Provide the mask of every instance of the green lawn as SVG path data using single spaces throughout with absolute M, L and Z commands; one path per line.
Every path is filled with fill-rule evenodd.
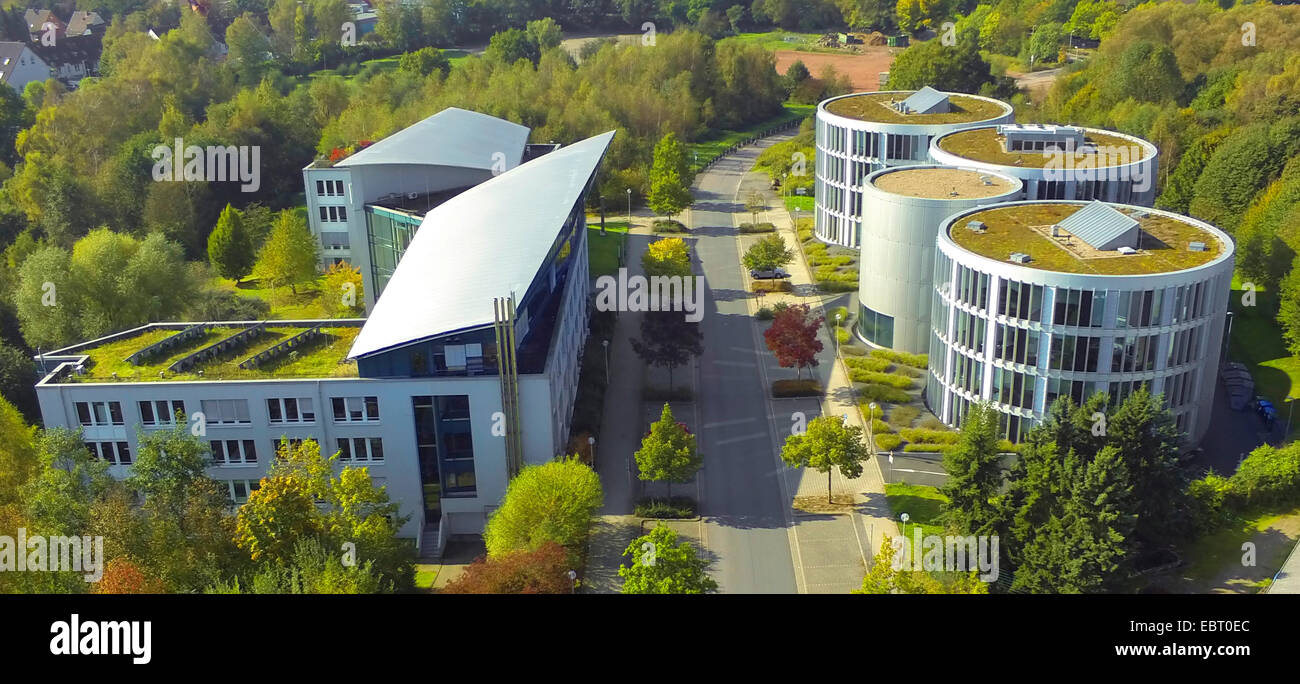
M 1242 571 L 1243 543 L 1255 540 L 1259 554 L 1255 566 L 1271 573 L 1280 567 L 1291 549 L 1291 544 L 1274 531 L 1267 530 L 1285 518 L 1300 515 L 1300 508 L 1289 511 L 1260 513 L 1236 519 L 1217 531 L 1199 538 L 1191 544 L 1178 550 L 1189 564 L 1182 574 L 1195 590 L 1208 591 L 1220 585 L 1225 572 L 1230 576 Z M 1256 584 L 1255 589 L 1261 589 L 1267 584 L 1267 580 Z M 1264 540 L 1256 539 L 1264 532 Z
M 783 50 L 795 50 L 829 52 L 840 52 L 836 48 L 822 48 L 812 44 L 821 35 L 816 33 L 800 33 L 777 30 L 773 31 L 744 33 L 724 38 L 718 43 L 737 43 L 758 45 L 770 51 Z
M 213 283 L 222 288 L 230 290 L 240 297 L 259 298 L 271 305 L 270 318 L 284 320 L 327 318 L 318 301 L 319 289 L 318 283 L 311 283 L 298 286 L 296 294 L 288 288 L 277 288 L 261 287 L 256 279 L 248 278 L 237 286 L 232 280 L 217 278 Z
M 611 221 L 606 219 L 606 235 L 600 235 L 599 217 L 594 220 L 588 218 L 589 262 L 591 277 L 597 277 L 603 275 L 615 275 L 620 266 L 619 259 L 619 252 L 626 239 L 629 224 L 625 221 Z
M 947 499 L 937 488 L 933 487 L 900 483 L 886 484 L 887 502 L 897 521 L 903 512 L 909 515 L 908 523 L 899 522 L 900 533 L 911 542 L 915 529 L 919 527 L 923 535 L 942 535 L 945 529 L 937 520 Z
M 704 139 L 688 144 L 688 159 L 692 165 L 692 169 L 698 169 L 710 160 L 720 155 L 727 149 L 767 129 L 795 120 L 799 120 L 814 114 L 816 105 L 806 105 L 787 102 L 783 104 L 784 112 L 780 115 L 741 130 L 732 131 L 726 130 L 716 132 Z
M 814 197 L 811 195 L 798 196 L 800 195 L 790 195 L 785 197 L 785 205 L 787 209 L 791 211 L 798 210 L 811 212 L 814 208 Z
M 1243 301 L 1244 289 L 1239 277 L 1234 277 L 1229 305 L 1234 314 L 1229 349 L 1229 359 L 1246 364 L 1256 382 L 1256 393 L 1270 399 L 1279 410 L 1279 415 L 1284 421 L 1289 409 L 1290 398 L 1300 393 L 1300 360 L 1289 352 L 1275 318 L 1277 307 L 1275 293 L 1259 289 L 1255 293 L 1254 306 L 1244 306 Z M 1300 426 L 1299 420 L 1292 427 L 1292 437 Z

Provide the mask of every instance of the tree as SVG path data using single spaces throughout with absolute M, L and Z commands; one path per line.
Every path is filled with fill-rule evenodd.
M 781 459 L 790 467 L 810 467 L 827 474 L 828 490 L 828 502 L 833 502 L 831 483 L 831 469 L 838 468 L 847 478 L 855 478 L 862 474 L 863 463 L 870 455 L 863 439 L 863 429 L 855 425 L 848 425 L 841 417 L 822 415 L 810 421 L 804 434 L 792 434 L 788 436 L 781 452 Z
M 560 25 L 550 17 L 545 17 L 528 22 L 525 31 L 539 51 L 543 52 L 560 45 L 563 38 L 563 33 Z
M 31 357 L 20 349 L 0 340 L 0 397 L 10 402 L 24 415 L 32 419 L 38 419 L 40 415 L 34 387 L 37 380 L 35 363 Z
M 999 441 L 1001 433 L 999 421 L 1000 414 L 989 404 L 972 404 L 963 421 L 960 438 L 956 447 L 943 455 L 944 470 L 950 475 L 941 490 L 948 500 L 944 505 L 944 518 L 960 533 L 973 535 L 988 535 L 994 533 L 999 515 L 995 499 L 1002 484 Z
M 795 253 L 793 249 L 787 247 L 782 236 L 777 233 L 769 233 L 761 238 L 748 248 L 742 258 L 742 262 L 746 268 L 753 270 L 770 270 L 787 265 L 794 259 Z
M 764 337 L 767 347 L 776 357 L 780 366 L 785 368 L 796 367 L 800 380 L 804 367 L 815 367 L 819 364 L 816 355 L 823 350 L 823 344 L 817 337 L 824 318 L 820 316 L 813 317 L 808 306 L 801 304 L 788 307 L 776 313 L 770 326 L 764 332 Z
M 668 486 L 668 496 L 671 501 L 671 486 L 674 481 L 684 481 L 695 475 L 703 464 L 697 449 L 695 436 L 673 417 L 669 404 L 665 401 L 660 420 L 651 424 L 650 431 L 642 440 L 641 447 L 634 454 L 641 480 L 666 481 Z
M 450 594 L 567 594 L 573 592 L 574 586 L 567 573 L 571 570 L 564 547 L 552 541 L 546 541 L 535 550 L 513 551 L 495 558 L 480 557 L 470 564 L 460 576 L 441 589 L 439 593 Z
M 116 557 L 107 563 L 100 581 L 95 584 L 95 593 L 120 595 L 129 594 L 152 594 L 165 593 L 165 586 L 156 580 L 149 577 L 140 569 L 136 563 L 125 557 Z
M 221 276 L 239 282 L 251 272 L 254 260 L 254 249 L 241 212 L 227 204 L 208 239 L 208 257 L 211 264 Z
M 346 542 L 355 544 L 358 563 L 371 562 L 380 583 L 399 591 L 414 585 L 414 555 L 408 544 L 397 538 L 397 532 L 409 518 L 399 515 L 400 506 L 391 501 L 384 487 L 374 485 L 366 467 L 344 466 L 335 478 L 333 465 L 339 454 L 325 458 L 312 438 L 295 445 L 284 439 L 268 474 L 239 510 L 235 526 L 235 540 L 256 562 L 288 564 L 297 552 L 296 546 L 303 540 L 316 539 L 337 560 L 336 551 Z
M 642 257 L 642 265 L 646 276 L 661 276 L 670 277 L 674 276 L 687 277 L 691 275 L 691 270 L 689 252 L 686 244 L 681 238 L 670 237 L 660 239 L 650 243 Z
M 747 197 L 745 203 L 745 210 L 751 213 L 751 222 L 757 226 L 758 221 L 758 215 L 767 209 L 767 202 L 763 195 L 756 191 L 752 191 Z M 790 257 L 793 258 L 793 253 Z
M 889 74 L 889 88 L 896 90 L 915 90 L 927 85 L 942 91 L 979 92 L 982 85 L 993 82 L 989 63 L 981 57 L 976 41 L 968 35 L 962 35 L 955 47 L 943 45 L 942 41 L 932 40 L 915 43 L 898 55 L 891 66 Z
M 266 68 L 271 45 L 259 27 L 256 15 L 248 12 L 233 20 L 226 30 L 226 43 L 229 48 L 227 60 L 234 70 L 240 82 L 246 84 L 254 84 L 261 80 Z
M 1281 283 L 1279 293 L 1279 310 L 1277 318 L 1288 346 L 1288 350 L 1294 355 L 1300 355 L 1300 256 L 1293 261 L 1290 271 Z
M 539 465 L 526 465 L 509 484 L 501 504 L 488 521 L 484 531 L 484 541 L 490 558 L 497 558 L 516 551 L 538 550 L 547 542 L 553 542 L 567 548 L 570 563 L 576 567 L 594 513 L 603 503 L 603 494 L 597 474 L 575 456 Z
M 486 58 L 505 64 L 512 64 L 522 59 L 526 59 L 534 64 L 538 62 L 540 55 L 539 47 L 529 34 L 518 28 L 500 32 L 492 35 L 485 53 Z
M 688 542 L 678 542 L 678 534 L 670 528 L 659 524 L 649 533 L 632 541 L 623 554 L 633 556 L 632 566 L 621 565 L 618 574 L 624 579 L 623 594 L 706 594 L 717 590 L 717 583 L 706 574 L 708 562 L 698 557 L 693 546 Z
M 41 459 L 36 440 L 37 429 L 33 426 L 29 426 L 16 408 L 0 396 L 0 511 L 6 507 L 20 504 L 22 488 L 41 470 Z
M 703 337 L 697 322 L 688 321 L 682 312 L 664 311 L 648 311 L 643 314 L 640 328 L 641 336 L 630 340 L 634 352 L 645 362 L 651 365 L 666 368 L 669 374 L 669 393 L 673 391 L 673 369 L 687 363 L 691 357 L 703 354 L 702 341 Z
M 895 568 L 894 538 L 886 535 L 863 580 L 862 589 L 850 592 L 854 594 L 988 594 L 988 584 L 979 580 L 976 572 L 957 573 L 955 578 L 945 582 L 929 572 Z M 907 540 L 898 540 L 904 544 Z
M 437 48 L 426 46 L 414 52 L 405 53 L 399 58 L 398 69 L 424 77 L 436 70 L 441 72 L 444 76 L 450 71 L 451 65 L 449 60 L 442 51 Z
M 360 269 L 344 261 L 333 264 L 328 267 L 322 279 L 318 300 L 321 309 L 328 317 L 354 317 L 364 314 L 364 303 L 363 282 Z
M 254 269 L 254 275 L 272 287 L 289 286 L 293 294 L 297 293 L 296 287 L 315 278 L 319 259 L 319 244 L 306 225 L 292 210 L 283 210 L 279 214 L 267 240 L 259 254 Z
M 353 564 L 341 563 L 336 549 L 313 537 L 305 537 L 294 543 L 289 558 L 272 560 L 259 565 L 252 573 L 241 579 L 237 576 L 228 581 L 219 581 L 205 589 L 208 594 L 363 594 L 392 593 L 397 587 L 378 570 L 374 561 L 367 560 Z
M 690 174 L 683 145 L 673 133 L 669 132 L 663 136 L 655 146 L 650 176 L 651 187 L 648 197 L 648 205 L 657 213 L 670 218 L 690 205 L 693 200 L 688 186 Z

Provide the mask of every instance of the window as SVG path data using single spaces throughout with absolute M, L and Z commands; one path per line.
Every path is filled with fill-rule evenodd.
M 112 465 L 131 465 L 132 459 L 128 443 L 124 441 L 116 442 L 90 442 L 84 443 L 93 457 L 107 461 Z
M 894 318 L 860 305 L 859 330 L 865 339 L 872 343 L 882 347 L 893 348 Z
M 250 424 L 251 420 L 247 400 L 239 399 L 224 400 L 201 400 L 201 408 L 207 424 Z
M 347 221 L 347 211 L 346 207 L 338 206 L 319 206 L 320 220 L 323 222 L 340 222 Z
M 274 424 L 283 423 L 310 423 L 315 421 L 314 406 L 312 398 L 268 398 L 267 403 L 269 421 Z
M 339 460 L 343 462 L 359 462 L 382 463 L 384 459 L 383 453 L 382 442 L 381 438 L 339 438 L 337 441 L 339 453 Z
M 316 190 L 318 196 L 343 196 L 343 180 L 316 180 Z
M 331 400 L 334 422 L 366 422 L 379 420 L 379 413 L 377 397 L 373 396 L 356 396 L 352 397 L 333 397 Z
M 222 482 L 226 485 L 228 495 L 231 501 L 236 505 L 241 505 L 247 502 L 249 495 L 260 488 L 260 480 L 233 480 Z
M 253 440 L 212 440 L 210 444 L 213 456 L 214 465 L 243 465 L 254 464 L 258 461 Z
M 124 425 L 123 415 L 120 402 L 76 402 L 75 407 L 81 426 L 94 427 L 107 426 L 111 425 L 118 426 Z
M 282 437 L 271 441 L 271 451 L 277 458 L 282 457 L 280 450 L 287 441 L 290 449 L 296 449 L 302 445 L 304 438 L 294 438 Z
M 177 413 L 185 414 L 184 402 L 180 400 L 162 400 L 158 401 L 138 401 L 142 424 L 146 426 L 174 425 Z

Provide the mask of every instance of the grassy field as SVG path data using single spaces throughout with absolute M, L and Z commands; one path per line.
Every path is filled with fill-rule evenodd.
M 1237 519 L 1214 533 L 1202 537 L 1179 551 L 1189 564 L 1182 572 L 1182 580 L 1187 583 L 1186 590 L 1200 593 L 1234 591 L 1241 593 L 1254 593 L 1265 587 L 1291 550 L 1295 531 L 1300 524 L 1300 508 L 1289 511 L 1261 513 Z M 1242 566 L 1243 544 L 1249 541 L 1256 545 L 1257 554 L 1255 566 Z M 1291 531 L 1291 538 L 1285 538 L 1284 531 Z
M 791 195 L 784 198 L 784 202 L 787 209 L 791 211 L 797 210 L 811 212 L 814 208 L 814 197 L 811 195 L 800 196 L 796 195 Z
M 1289 352 L 1275 318 L 1277 306 L 1275 293 L 1258 288 L 1254 294 L 1254 306 L 1245 306 L 1242 301 L 1246 291 L 1239 277 L 1234 277 L 1229 305 L 1234 314 L 1229 347 L 1229 359 L 1246 364 L 1256 382 L 1256 392 L 1272 401 L 1279 411 L 1279 415 L 1284 416 L 1290 411 L 1288 404 L 1296 394 L 1300 393 L 1300 359 Z M 1300 424 L 1298 420 L 1288 438 L 1293 438 Z
M 626 239 L 629 224 L 625 221 L 611 221 L 606 219 L 606 235 L 600 235 L 599 218 L 588 217 L 589 259 L 591 277 L 616 274 L 619 267 L 619 252 Z
M 944 529 L 938 520 L 943 504 L 948 501 L 937 488 L 933 487 L 900 483 L 886 484 L 886 495 L 889 506 L 899 524 L 900 533 L 910 541 L 918 527 L 923 535 L 943 535 Z M 903 513 L 909 514 L 909 521 L 905 524 L 897 517 Z
M 838 50 L 831 48 L 820 48 L 812 44 L 821 35 L 814 33 L 797 33 L 777 30 L 768 32 L 754 33 L 744 33 L 734 36 L 724 38 L 718 43 L 736 43 L 758 45 L 770 51 L 781 50 L 795 50 L 837 52 Z
M 787 102 L 783 104 L 784 112 L 778 116 L 742 130 L 717 132 L 707 138 L 687 144 L 688 159 L 692 164 L 692 169 L 696 170 L 712 159 L 720 155 L 727 149 L 763 131 L 788 122 L 812 116 L 815 110 L 815 105 L 802 105 Z

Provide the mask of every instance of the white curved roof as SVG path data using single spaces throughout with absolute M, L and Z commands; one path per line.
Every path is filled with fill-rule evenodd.
M 502 159 L 506 169 L 514 168 L 521 159 L 530 131 L 528 127 L 481 113 L 452 107 L 443 110 L 379 141 L 332 166 L 339 167 L 385 164 L 431 165 L 490 170 Z
M 540 269 L 571 210 L 591 179 L 615 133 L 610 131 L 562 148 L 521 165 L 464 192 L 428 212 L 349 352 L 349 358 L 361 357 L 439 335 L 490 324 L 494 321 L 493 298 L 511 295 L 522 297 Z

